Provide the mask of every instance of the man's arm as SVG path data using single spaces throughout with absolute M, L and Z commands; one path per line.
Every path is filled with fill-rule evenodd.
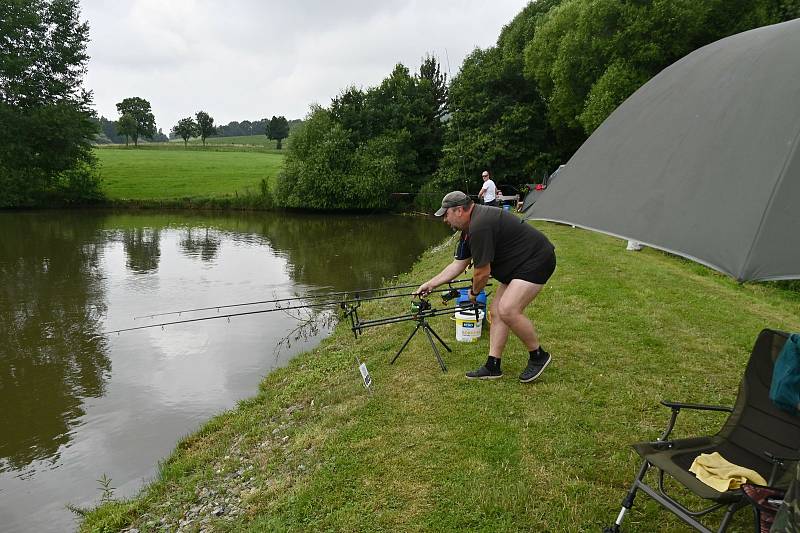
M 491 267 L 489 262 L 485 265 L 480 267 L 475 267 L 473 271 L 472 286 L 469 292 L 469 297 L 472 302 L 476 302 L 477 296 L 485 287 L 491 275 Z
M 487 188 L 487 186 L 485 182 L 478 194 L 478 196 L 481 200 L 482 199 L 486 192 Z
M 422 296 L 428 295 L 438 286 L 453 280 L 457 278 L 466 269 L 470 262 L 470 258 L 465 259 L 455 259 L 438 274 L 428 281 L 424 283 L 416 290 L 414 294 Z

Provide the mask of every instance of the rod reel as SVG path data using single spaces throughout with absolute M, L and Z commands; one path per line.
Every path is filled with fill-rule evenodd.
M 430 302 L 426 299 L 421 297 L 417 300 L 411 300 L 411 311 L 412 315 L 418 315 L 432 309 Z
M 340 308 L 344 311 L 343 318 L 350 318 L 351 328 L 354 334 L 356 340 L 361 332 L 361 330 L 359 326 L 360 322 L 358 315 L 358 309 L 361 304 L 361 300 L 355 297 L 355 301 L 347 302 L 344 301 L 340 303 Z

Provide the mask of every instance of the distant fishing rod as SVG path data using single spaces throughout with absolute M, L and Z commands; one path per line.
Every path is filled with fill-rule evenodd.
M 353 300 L 343 300 L 327 303 L 324 305 L 337 305 L 340 303 L 350 303 L 356 301 L 364 301 L 376 299 L 396 297 L 412 295 L 414 293 L 410 293 L 399 295 L 388 295 L 384 297 L 359 297 L 358 295 L 362 293 L 390 291 L 420 286 L 418 284 L 410 284 L 406 285 L 400 285 L 378 288 L 362 289 L 347 291 L 331 292 L 319 295 L 308 295 L 267 300 L 255 301 L 231 304 L 212 306 L 158 313 L 145 315 L 135 316 L 134 320 L 145 318 L 152 319 L 158 317 L 170 315 L 180 315 L 184 313 L 225 309 L 237 307 L 275 303 L 288 302 L 298 300 L 308 300 L 326 298 L 342 295 L 357 295 Z M 471 279 L 461 279 L 450 282 L 450 285 L 460 283 L 471 281 Z M 300 307 L 310 307 L 308 305 Z

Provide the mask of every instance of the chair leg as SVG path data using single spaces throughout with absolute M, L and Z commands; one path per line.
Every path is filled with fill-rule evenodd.
M 748 503 L 740 501 L 732 504 L 728 507 L 719 528 L 717 533 L 724 533 L 727 529 L 732 519 L 734 514 L 740 509 Z M 759 521 L 757 511 L 756 514 L 756 525 L 757 523 L 756 531 L 759 531 Z
M 604 529 L 604 533 L 619 533 L 621 525 L 627 512 L 632 508 L 639 483 L 643 480 L 650 466 L 646 459 L 641 466 L 638 474 L 624 500 L 623 499 L 622 507 L 614 524 L 611 526 Z

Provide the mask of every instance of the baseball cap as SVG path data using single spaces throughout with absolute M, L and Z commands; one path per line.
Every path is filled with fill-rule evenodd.
M 447 209 L 452 207 L 469 205 L 472 201 L 468 195 L 460 191 L 453 191 L 444 196 L 441 203 L 441 208 L 435 212 L 435 216 L 443 216 Z

